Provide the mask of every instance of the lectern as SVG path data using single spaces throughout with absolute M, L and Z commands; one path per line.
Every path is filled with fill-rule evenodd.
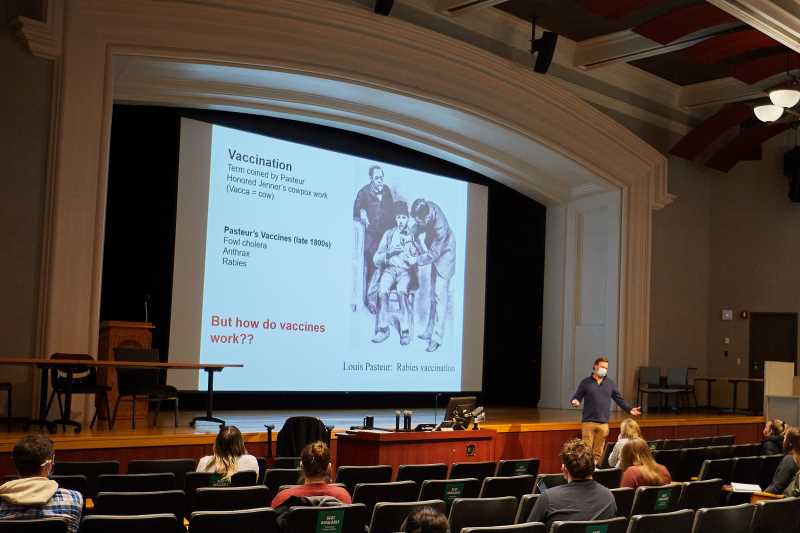
M 115 348 L 152 348 L 152 332 L 154 325 L 148 322 L 105 321 L 100 324 L 98 355 L 98 360 L 115 360 Z M 109 394 L 109 404 L 113 407 L 118 395 L 116 370 L 112 368 L 100 369 L 99 378 L 100 382 L 111 387 Z M 131 415 L 131 402 L 124 401 L 120 403 L 116 423 L 130 421 Z M 146 420 L 148 412 L 148 402 L 136 400 L 136 420 Z M 101 405 L 96 405 L 101 419 L 110 416 Z

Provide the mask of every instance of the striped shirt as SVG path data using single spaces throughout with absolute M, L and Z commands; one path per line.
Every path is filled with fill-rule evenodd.
M 65 519 L 67 523 L 67 532 L 72 533 L 77 533 L 79 528 L 84 503 L 82 495 L 76 491 L 59 488 L 44 506 L 30 506 L 11 504 L 0 498 L 0 519 L 15 519 L 20 520 L 56 517 Z

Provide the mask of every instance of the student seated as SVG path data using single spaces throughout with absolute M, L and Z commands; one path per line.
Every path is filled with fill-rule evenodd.
M 777 494 L 784 494 L 788 492 L 792 492 L 790 485 L 794 479 L 800 467 L 800 428 L 792 427 L 786 430 L 783 442 L 782 448 L 785 454 L 774 474 L 771 484 L 765 490 L 765 492 Z
M 303 484 L 296 487 L 289 488 L 279 492 L 271 502 L 271 507 L 277 508 L 283 505 L 291 498 L 309 500 L 294 505 L 306 505 L 320 503 L 326 504 L 329 500 L 334 499 L 343 505 L 352 503 L 350 494 L 342 487 L 330 484 L 331 470 L 331 459 L 329 449 L 325 443 L 318 441 L 305 446 L 301 454 L 301 461 L 303 476 Z
M 54 450 L 52 440 L 42 435 L 30 435 L 22 438 L 15 445 L 12 452 L 12 459 L 20 479 L 9 481 L 0 486 L 0 519 L 34 519 L 52 517 L 58 517 L 66 520 L 69 533 L 77 533 L 84 503 L 82 495 L 76 491 L 59 488 L 57 482 L 49 479 L 54 463 Z
M 403 533 L 450 533 L 448 519 L 444 514 L 430 507 L 420 507 L 411 512 L 402 524 L 401 529 Z
M 236 426 L 225 426 L 220 429 L 213 446 L 213 455 L 202 457 L 198 463 L 196 472 L 217 473 L 220 477 L 213 481 L 211 485 L 220 486 L 230 485 L 232 476 L 237 472 L 248 471 L 259 472 L 258 462 L 254 456 L 247 453 L 242 435 Z
M 673 481 L 667 468 L 655 461 L 646 441 L 640 438 L 634 438 L 627 442 L 622 449 L 620 467 L 623 471 L 621 487 L 635 488 L 641 486 L 658 486 L 668 484 Z
M 528 518 L 528 522 L 544 522 L 548 531 L 554 521 L 575 521 L 598 520 L 613 518 L 617 510 L 614 496 L 609 489 L 596 482 L 592 478 L 595 467 L 592 449 L 582 439 L 572 439 L 563 445 L 560 454 L 563 474 L 568 483 L 545 490 L 537 500 Z
M 609 456 L 609 466 L 613 468 L 618 468 L 621 460 L 621 452 L 626 443 L 635 438 L 642 438 L 640 428 L 637 422 L 630 418 L 622 420 L 620 427 L 620 431 L 618 439 L 613 448 Z
M 782 453 L 784 437 L 786 426 L 782 420 L 778 419 L 773 419 L 766 422 L 762 433 L 764 438 L 761 443 L 761 454 L 768 455 L 778 454 Z

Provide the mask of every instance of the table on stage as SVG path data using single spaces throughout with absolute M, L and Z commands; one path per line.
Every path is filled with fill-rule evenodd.
M 444 463 L 487 461 L 494 460 L 494 445 L 496 430 L 435 431 L 425 432 L 393 432 L 370 430 L 337 433 L 337 464 L 352 465 L 392 464 L 394 476 L 398 466 L 404 464 Z
M 115 361 L 107 360 L 65 359 L 50 359 L 28 358 L 0 358 L 0 366 L 31 366 L 39 369 L 41 382 L 40 388 L 39 411 L 39 418 L 32 422 L 47 427 L 51 432 L 57 424 L 46 419 L 48 380 L 49 369 L 60 368 L 68 375 L 67 382 L 68 386 L 72 379 L 73 368 L 78 367 L 113 368 L 161 369 L 168 370 L 204 370 L 208 375 L 208 384 L 206 400 L 206 415 L 193 418 L 189 425 L 194 426 L 196 422 L 201 421 L 215 422 L 221 424 L 225 424 L 224 420 L 217 418 L 213 416 L 213 381 L 214 373 L 220 372 L 225 368 L 242 368 L 244 364 L 214 364 L 210 363 L 164 362 Z M 66 390 L 63 420 L 69 420 L 71 409 L 71 394 Z M 81 430 L 80 423 L 76 427 L 76 433 Z
M 708 398 L 706 407 L 710 407 L 711 389 L 711 383 L 718 381 L 726 381 L 732 385 L 732 406 L 729 408 L 721 408 L 719 412 L 735 414 L 741 412 L 745 414 L 749 413 L 749 409 L 741 410 L 737 408 L 738 396 L 738 387 L 739 383 L 764 383 L 764 378 L 743 378 L 721 377 L 695 377 L 694 381 L 705 381 L 707 384 L 707 390 Z

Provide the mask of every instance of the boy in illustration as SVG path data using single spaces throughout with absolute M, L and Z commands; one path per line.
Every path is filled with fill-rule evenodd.
M 409 321 L 411 311 L 409 303 L 409 291 L 416 282 L 416 267 L 418 252 L 413 235 L 409 227 L 409 212 L 406 202 L 398 201 L 394 203 L 395 227 L 388 229 L 383 235 L 373 259 L 378 277 L 377 294 L 378 298 L 377 327 L 372 342 L 378 343 L 383 342 L 390 336 L 390 328 L 388 312 L 389 294 L 394 286 L 399 298 L 400 314 L 399 318 L 400 332 L 400 344 L 404 346 L 410 344 Z

